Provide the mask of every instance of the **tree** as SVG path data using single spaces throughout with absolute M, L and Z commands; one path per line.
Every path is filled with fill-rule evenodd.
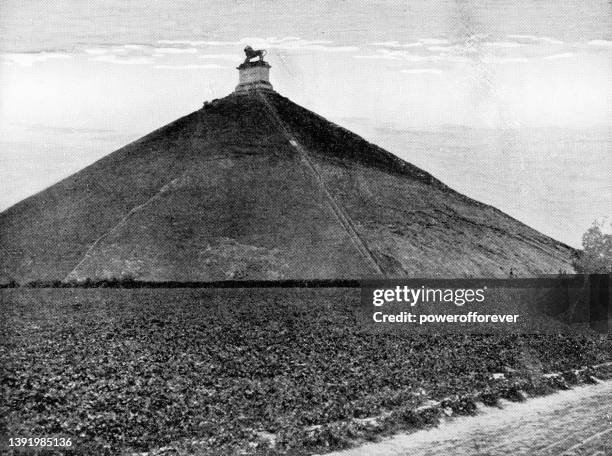
M 590 228 L 583 234 L 582 241 L 583 250 L 579 254 L 574 263 L 574 267 L 578 273 L 612 273 L 612 234 L 602 232 L 605 223 L 596 220 Z

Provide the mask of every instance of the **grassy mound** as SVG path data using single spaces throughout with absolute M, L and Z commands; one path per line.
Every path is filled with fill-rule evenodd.
M 540 374 L 566 370 L 611 360 L 612 340 L 609 336 L 440 336 L 374 335 L 363 333 L 354 322 L 353 307 L 359 300 L 358 289 L 21 289 L 1 290 L 3 321 L 1 342 L 2 388 L 0 414 L 7 419 L 1 433 L 9 436 L 72 437 L 74 454 L 117 454 L 122 452 L 145 451 L 179 441 L 204 454 L 230 454 L 240 452 L 259 454 L 309 453 L 326 448 L 346 446 L 354 436 L 369 438 L 398 426 L 405 428 L 435 422 L 437 416 L 413 412 L 434 400 L 457 413 L 471 413 L 474 404 L 456 398 L 485 391 L 482 399 L 494 404 L 497 397 L 521 396 L 516 385 L 533 385 L 534 392 L 544 392 L 550 383 Z M 503 381 L 493 374 L 505 373 Z

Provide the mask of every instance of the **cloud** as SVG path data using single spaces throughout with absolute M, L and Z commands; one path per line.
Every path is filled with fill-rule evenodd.
M 227 69 L 231 67 L 214 64 L 206 64 L 202 65 L 192 64 L 187 64 L 185 65 L 156 65 L 155 68 L 163 69 L 176 70 L 181 70 L 202 69 Z
M 400 60 L 400 58 L 395 56 L 382 54 L 372 54 L 368 55 L 355 55 L 354 58 L 357 59 L 372 59 L 391 60 Z
M 518 63 L 524 63 L 529 61 L 529 59 L 522 57 L 502 57 L 490 56 L 486 56 L 481 59 L 482 62 L 487 63 L 495 64 Z
M 401 46 L 399 42 L 397 41 L 386 41 L 382 42 L 377 42 L 371 43 L 372 46 L 376 46 L 395 47 L 399 47 Z M 420 42 L 419 45 L 421 44 Z
M 479 62 L 493 64 L 527 63 L 537 56 L 542 59 L 546 53 L 547 45 L 557 45 L 563 42 L 549 37 L 524 34 L 507 35 L 508 40 L 485 40 L 488 35 L 478 34 L 467 37 L 463 40 L 449 41 L 444 39 L 430 38 L 419 39 L 420 46 L 416 46 L 412 49 L 404 47 L 400 42 L 390 40 L 373 43 L 370 46 L 377 46 L 376 52 L 368 54 L 354 55 L 355 59 L 392 60 L 411 62 L 427 62 L 462 63 Z M 568 58 L 574 55 L 568 52 L 560 53 L 545 57 L 547 59 Z
M 546 56 L 543 57 L 543 59 L 548 60 L 553 60 L 567 58 L 571 58 L 575 56 L 575 54 L 570 52 L 565 52 L 567 53 L 562 53 Z
M 332 42 L 328 40 L 307 40 L 294 37 L 277 38 L 271 37 L 266 39 L 254 37 L 244 38 L 240 40 L 243 45 L 250 45 L 256 48 L 287 50 L 296 50 L 294 51 L 306 50 L 328 52 L 355 52 L 360 49 L 355 46 L 339 46 L 331 45 Z
M 192 47 L 183 48 L 179 47 L 166 47 L 162 48 L 154 48 L 154 53 L 158 55 L 166 55 L 187 54 L 195 54 L 199 51 L 196 48 Z
M 300 40 L 300 38 L 299 37 L 291 36 L 287 36 L 289 37 L 285 37 L 278 39 L 274 37 L 269 38 L 269 39 L 276 40 L 280 42 L 285 41 L 291 41 Z M 332 41 L 326 40 L 319 40 L 319 42 L 326 43 L 332 43 Z
M 425 43 L 419 42 L 414 42 L 410 43 L 402 44 L 396 41 L 386 41 L 384 42 L 379 42 L 371 43 L 372 46 L 379 46 L 391 48 L 402 48 L 423 47 Z
M 203 55 L 198 55 L 198 58 L 202 59 L 223 60 L 229 60 L 235 62 L 239 62 L 245 57 L 238 54 L 201 54 Z
M 314 44 L 333 44 L 333 41 L 329 40 L 305 40 L 298 37 L 292 36 L 280 38 L 274 37 L 270 37 L 266 38 L 266 41 L 272 43 L 295 42 L 300 42 Z M 245 42 L 250 40 L 252 38 L 243 38 L 240 42 Z M 259 38 L 253 38 L 256 40 Z
M 381 50 L 378 54 L 364 55 L 355 55 L 354 58 L 359 59 L 366 59 L 389 60 L 399 60 L 415 62 L 421 62 L 439 60 L 439 56 L 414 55 L 405 53 L 400 51 L 389 51 Z
M 193 47 L 222 46 L 230 47 L 231 46 L 242 46 L 250 45 L 256 48 L 288 50 L 310 50 L 328 52 L 353 52 L 359 49 L 354 46 L 334 46 L 332 41 L 326 40 L 307 40 L 292 36 L 282 37 L 283 38 L 271 37 L 266 38 L 256 37 L 249 37 L 243 38 L 238 41 L 178 40 L 159 40 L 158 44 L 177 45 L 187 45 Z
M 444 46 L 436 45 L 434 46 L 429 46 L 428 45 L 427 50 L 431 52 L 448 52 L 457 49 L 456 47 L 450 46 Z
M 421 69 L 406 69 L 400 70 L 400 73 L 407 74 L 434 74 L 438 75 L 443 73 L 443 71 L 439 69 L 429 68 L 423 68 Z
M 99 56 L 111 54 L 125 56 L 148 55 L 153 46 L 141 44 L 132 44 L 128 43 L 128 44 L 108 46 L 101 45 L 100 47 L 82 49 L 84 53 L 95 56 Z
M 612 45 L 612 41 L 608 40 L 592 40 L 587 43 L 587 44 L 591 46 L 611 47 Z
M 556 39 L 548 37 L 542 37 L 541 36 L 540 41 L 550 44 L 563 44 L 563 41 Z
M 235 54 L 225 53 L 221 54 L 207 53 L 197 57 L 205 59 L 219 59 L 237 61 L 241 60 L 242 49 L 248 44 L 256 48 L 263 48 L 268 50 L 307 51 L 336 52 L 357 52 L 359 47 L 353 46 L 335 45 L 329 40 L 307 40 L 292 36 L 284 37 L 270 37 L 266 38 L 256 37 L 246 37 L 236 41 L 192 40 L 188 39 L 170 40 L 158 40 L 155 47 L 143 44 L 129 44 L 84 49 L 85 53 L 95 56 L 103 56 L 109 54 L 113 54 L 117 56 L 141 57 L 160 57 L 198 54 L 208 47 L 227 47 L 239 52 Z M 125 63 L 112 58 L 107 58 L 99 60 L 115 63 Z
M 512 41 L 497 41 L 493 42 L 488 42 L 482 43 L 486 46 L 495 47 L 510 48 L 514 48 L 523 46 L 523 44 Z
M 506 35 L 507 38 L 523 40 L 537 41 L 538 37 L 534 35 L 520 34 L 509 34 L 511 35 Z
M 413 54 L 405 50 L 399 50 L 379 49 L 376 54 L 366 55 L 357 55 L 353 58 L 360 59 L 397 60 L 411 62 L 438 62 L 442 61 L 449 62 L 464 62 L 469 60 L 464 57 L 450 52 L 448 53 L 436 54 Z M 453 48 L 448 48 L 449 52 Z
M 408 53 L 407 51 L 379 49 L 376 54 L 366 55 L 357 55 L 353 58 L 362 59 L 372 59 L 395 60 L 423 61 L 429 61 L 432 56 L 419 55 L 413 54 Z
M 91 55 L 102 55 L 111 52 L 111 48 L 86 48 L 85 50 L 84 48 L 84 52 Z
M 563 44 L 563 41 L 553 38 L 544 36 L 540 37 L 535 35 L 523 34 L 510 34 L 505 37 L 512 39 L 516 39 L 522 41 L 540 42 L 550 44 Z
M 11 125 L 14 125 L 23 128 L 28 131 L 32 131 L 59 134 L 96 134 L 115 133 L 118 131 L 110 129 L 88 128 L 69 126 L 48 125 L 40 123 L 18 122 L 11 122 Z
M 461 40 L 451 41 L 446 39 L 434 38 L 423 38 L 414 43 L 406 45 L 390 40 L 372 43 L 369 45 L 378 47 L 375 53 L 353 56 L 358 59 L 387 60 L 393 60 L 413 62 L 437 62 L 466 63 L 478 61 L 497 64 L 518 63 L 527 63 L 534 52 L 529 50 L 541 44 L 560 44 L 560 41 L 552 38 L 533 35 L 521 34 L 507 35 L 508 40 L 486 40 L 488 35 L 482 34 L 473 34 Z
M 136 44 L 125 44 L 122 46 L 126 49 L 131 50 L 141 50 L 145 49 L 149 47 L 148 45 Z
M 421 38 L 415 42 L 406 44 L 393 40 L 370 43 L 370 46 L 380 47 L 376 53 L 356 56 L 354 57 L 360 59 L 403 60 L 414 62 L 424 61 L 435 62 L 467 62 L 479 60 L 492 63 L 516 63 L 529 61 L 527 53 L 532 55 L 540 45 L 560 45 L 564 42 L 551 37 L 526 34 L 516 34 L 506 35 L 507 39 L 494 40 L 488 39 L 488 34 L 473 34 L 458 40 L 451 41 L 441 38 Z M 419 49 L 417 54 L 410 52 L 411 48 Z M 503 54 L 499 56 L 493 54 Z
M 448 44 L 450 40 L 445 39 L 433 38 L 423 38 L 418 40 L 419 42 L 424 44 L 433 45 Z
M 54 52 L 50 52 L 42 51 L 44 52 L 26 53 L 8 53 L 0 54 L 0 58 L 5 62 L 17 64 L 23 66 L 32 66 L 32 64 L 55 59 L 70 59 L 72 56 L 66 53 Z
M 228 46 L 239 45 L 243 44 L 239 41 L 220 41 L 198 40 L 158 40 L 157 43 L 167 45 L 180 45 L 199 46 L 197 47 L 206 46 Z
M 327 52 L 355 52 L 359 51 L 359 48 L 355 46 L 334 46 L 312 45 L 294 46 L 288 47 L 271 45 L 267 47 L 272 49 L 293 50 L 307 50 Z
M 103 55 L 90 59 L 90 61 L 101 62 L 115 64 L 126 64 L 130 65 L 147 64 L 153 63 L 153 60 L 149 57 L 142 56 L 134 57 L 120 57 L 116 55 L 112 54 L 106 54 L 108 55 Z

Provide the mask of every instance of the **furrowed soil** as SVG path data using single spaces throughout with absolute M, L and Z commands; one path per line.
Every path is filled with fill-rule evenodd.
M 486 392 L 482 399 L 515 398 L 520 386 L 541 394 L 566 384 L 553 385 L 541 375 L 611 361 L 612 337 L 593 334 L 570 336 L 368 334 L 358 327 L 353 310 L 359 303 L 359 289 L 263 289 L 19 289 L 1 290 L 2 333 L 0 351 L 2 370 L 0 448 L 7 450 L 8 437 L 72 437 L 71 454 L 115 454 L 150 451 L 170 444 L 180 449 L 180 454 L 308 454 L 351 445 L 357 437 L 371 439 L 383 434 L 434 423 L 411 412 L 432 400 Z M 455 413 L 472 413 L 474 403 L 455 401 L 451 407 Z M 374 425 L 368 417 L 388 417 Z

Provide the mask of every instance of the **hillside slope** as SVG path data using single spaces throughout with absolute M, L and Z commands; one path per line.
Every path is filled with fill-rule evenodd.
M 273 92 L 239 96 L 230 95 L 149 134 L 49 188 L 0 213 L 0 278 L 17 281 L 125 277 L 149 280 L 312 279 L 415 276 L 444 277 L 532 275 L 570 271 L 573 249 L 541 234 L 492 207 L 478 203 L 448 188 L 429 174 Z

